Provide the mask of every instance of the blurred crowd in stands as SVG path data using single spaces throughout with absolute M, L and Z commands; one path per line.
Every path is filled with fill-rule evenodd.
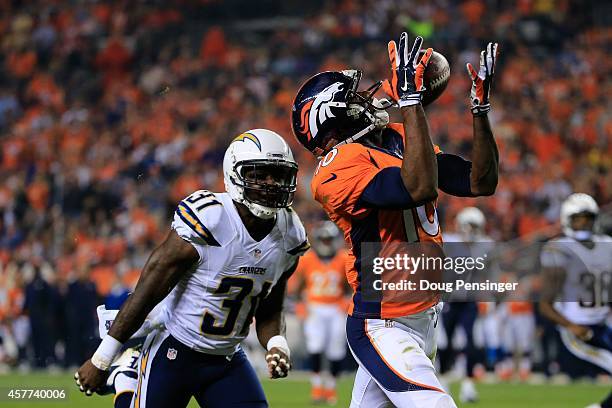
M 574 190 L 589 193 L 602 205 L 612 202 L 612 121 L 609 96 L 612 92 L 609 58 L 611 29 L 597 1 L 558 0 L 426 0 L 400 1 L 382 0 L 289 2 L 265 1 L 258 7 L 241 7 L 237 1 L 201 0 L 171 2 L 87 1 L 32 1 L 0 3 L 0 319 L 5 336 L 10 332 L 14 345 L 5 356 L 40 367 L 54 364 L 77 365 L 96 344 L 96 305 L 105 299 L 120 299 L 135 283 L 150 251 L 165 236 L 177 201 L 197 189 L 224 190 L 220 163 L 229 140 L 247 129 L 261 127 L 278 131 L 291 145 L 300 165 L 299 187 L 294 206 L 309 228 L 323 219 L 324 214 L 310 196 L 309 183 L 316 161 L 293 139 L 289 119 L 292 99 L 302 81 L 319 71 L 357 68 L 364 71 L 363 87 L 388 76 L 387 42 L 404 30 L 425 37 L 425 43 L 445 55 L 452 65 L 451 82 L 442 97 L 427 109 L 433 140 L 445 151 L 470 156 L 472 125 L 468 104 L 469 83 L 464 63 L 478 63 L 478 51 L 489 41 L 499 41 L 502 52 L 493 93 L 492 121 L 501 156 L 501 180 L 495 196 L 473 201 L 440 196 L 439 209 L 443 229 L 452 230 L 454 216 L 461 207 L 475 204 L 485 212 L 491 237 L 508 242 L 557 224 L 560 202 Z

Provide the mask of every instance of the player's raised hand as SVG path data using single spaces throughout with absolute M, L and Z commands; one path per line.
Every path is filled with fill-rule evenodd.
M 425 69 L 433 52 L 432 48 L 428 48 L 422 57 L 419 60 L 419 54 L 423 40 L 421 36 L 417 36 L 410 50 L 408 48 L 408 36 L 405 31 L 400 35 L 399 46 L 393 41 L 388 42 L 388 49 L 392 72 L 392 79 L 383 81 L 383 89 L 391 98 L 397 102 L 400 107 L 406 106 L 415 105 L 421 102 L 421 94 L 425 89 L 423 82 L 423 77 Z
M 466 64 L 467 70 L 472 82 L 470 97 L 471 110 L 474 115 L 483 115 L 489 112 L 491 108 L 490 103 L 490 91 L 493 80 L 496 62 L 499 54 L 498 49 L 498 43 L 493 43 L 489 42 L 485 50 L 482 50 L 480 56 L 480 64 L 478 72 L 470 63 Z
M 95 392 L 103 387 L 109 375 L 108 371 L 101 370 L 92 364 L 91 360 L 87 360 L 74 375 L 75 382 L 80 391 L 85 393 L 87 396 L 91 396 Z
M 266 359 L 268 370 L 269 377 L 273 379 L 287 377 L 289 371 L 291 367 L 289 356 L 278 347 L 272 347 L 266 354 Z

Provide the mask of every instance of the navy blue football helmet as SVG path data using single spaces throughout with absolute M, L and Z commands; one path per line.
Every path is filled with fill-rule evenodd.
M 388 124 L 389 118 L 386 109 L 393 104 L 386 100 L 377 100 L 374 95 L 381 85 L 380 81 L 364 91 L 357 91 L 362 74 L 359 70 L 347 70 L 339 72 L 330 71 L 317 74 L 306 81 L 302 86 L 295 97 L 292 109 L 292 127 L 294 135 L 303 146 L 317 156 L 321 156 L 333 148 L 339 145 L 353 142 L 375 129 L 382 129 Z

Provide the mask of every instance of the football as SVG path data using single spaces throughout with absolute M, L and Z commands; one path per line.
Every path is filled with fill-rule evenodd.
M 440 53 L 434 51 L 425 70 L 424 77 L 424 82 L 426 89 L 423 93 L 422 98 L 422 103 L 424 107 L 434 102 L 443 92 L 448 84 L 450 77 L 450 66 L 446 58 Z M 421 50 L 420 56 L 424 55 L 425 50 Z

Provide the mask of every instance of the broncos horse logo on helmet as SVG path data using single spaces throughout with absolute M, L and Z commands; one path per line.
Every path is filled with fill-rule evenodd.
M 305 104 L 301 111 L 300 118 L 301 118 L 300 131 L 304 132 L 310 140 L 318 134 L 318 122 L 322 124 L 329 118 L 332 118 L 336 116 L 331 112 L 331 107 L 335 105 L 333 101 L 336 94 L 342 90 L 344 85 L 340 82 L 335 82 L 327 87 L 312 100 Z
M 358 87 L 362 74 L 359 70 L 347 70 L 339 72 L 330 71 L 320 73 L 307 80 L 299 90 L 293 104 L 292 113 L 292 126 L 294 134 L 300 143 L 315 155 L 320 156 L 336 146 L 354 141 L 374 130 L 384 128 L 389 122 L 389 117 L 385 109 L 392 105 L 386 100 L 378 100 L 373 96 L 381 85 L 380 81 L 363 92 L 358 92 Z

